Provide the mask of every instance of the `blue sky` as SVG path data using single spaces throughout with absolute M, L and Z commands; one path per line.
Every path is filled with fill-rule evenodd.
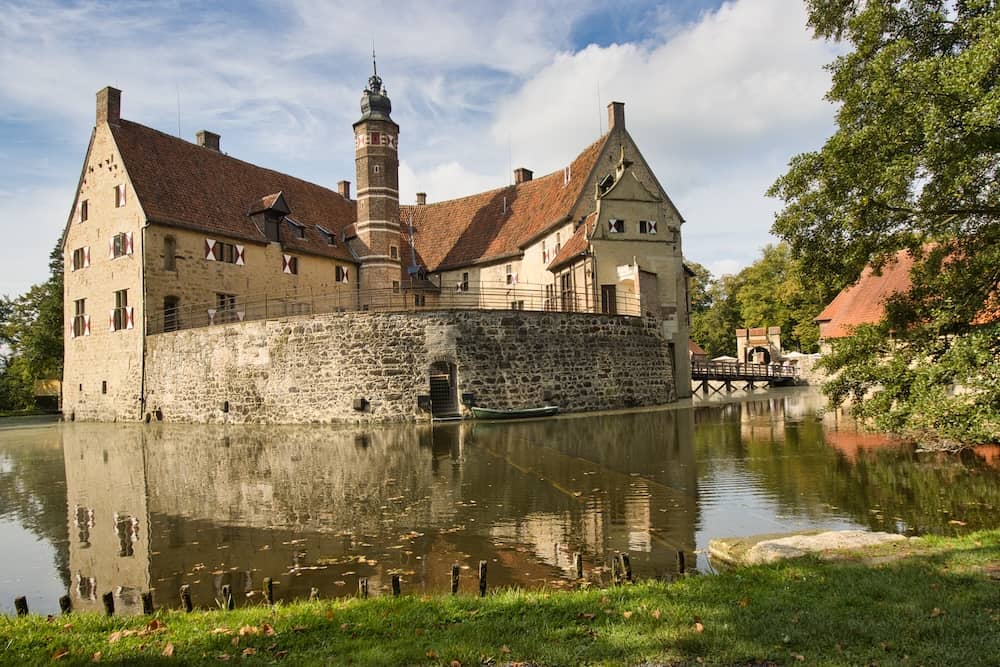
M 0 21 L 0 203 L 5 241 L 0 247 L 0 294 L 17 294 L 46 277 L 47 257 L 67 218 L 94 117 L 94 94 L 106 84 L 123 90 L 123 117 L 192 140 L 200 128 L 220 132 L 225 153 L 331 187 L 340 179 L 354 181 L 352 122 L 359 116 L 359 97 L 369 75 L 372 42 L 401 132 L 401 200 L 411 203 L 419 190 L 434 202 L 503 185 L 511 180 L 510 167 L 526 166 L 540 175 L 561 168 L 606 128 L 605 106 L 611 99 L 626 102 L 626 125 L 686 220 L 683 232 L 685 255 L 719 273 L 733 272 L 753 261 L 765 243 L 777 204 L 762 195 L 794 154 L 819 147 L 833 129 L 833 107 L 822 99 L 830 80 L 823 66 L 835 56 L 834 46 L 811 39 L 800 0 L 673 0 L 669 2 L 565 0 L 534 2 L 341 2 L 302 0 L 205 4 L 185 1 L 120 3 L 7 0 Z

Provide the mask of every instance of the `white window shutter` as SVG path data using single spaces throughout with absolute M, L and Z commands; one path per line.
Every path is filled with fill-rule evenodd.
M 126 329 L 134 329 L 134 308 L 129 306 L 126 310 Z
M 90 266 L 90 250 L 89 246 L 84 246 L 83 251 L 83 267 L 85 268 Z
M 210 325 L 214 324 L 214 318 L 217 311 L 214 309 L 208 309 L 207 311 Z
M 83 336 L 90 336 L 90 316 L 85 314 L 84 316 L 84 331 Z
M 113 332 L 115 329 L 114 317 L 115 315 L 115 309 L 111 309 L 109 312 L 109 331 Z
M 128 232 L 126 235 L 126 255 L 133 255 L 133 232 Z
M 75 220 L 78 224 L 82 222 L 82 202 L 78 200 L 76 207 L 75 216 Z
M 108 258 L 113 260 L 115 256 L 114 253 L 114 237 L 109 239 L 108 246 Z
M 205 259 L 209 261 L 215 261 L 214 249 L 216 242 L 214 239 L 205 239 Z
M 242 266 L 245 264 L 244 255 L 244 245 L 236 245 L 236 259 L 235 264 Z
M 291 273 L 290 262 L 290 256 L 286 254 L 283 254 L 283 267 L 282 269 L 284 273 Z
M 123 182 L 121 185 L 121 190 L 120 207 L 124 207 L 126 204 L 127 198 L 126 194 L 127 190 L 127 185 Z
M 236 314 L 239 321 L 244 321 L 245 315 L 245 311 L 237 311 Z
M 348 283 L 349 281 L 349 273 L 348 269 L 345 268 L 343 272 L 343 281 L 341 282 Z

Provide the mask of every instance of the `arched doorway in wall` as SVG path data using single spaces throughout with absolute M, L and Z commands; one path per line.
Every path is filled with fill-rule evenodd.
M 746 363 L 756 363 L 769 364 L 771 361 L 771 354 L 767 347 L 758 346 L 747 350 L 746 356 L 747 354 Z
M 455 364 L 443 361 L 432 363 L 429 373 L 430 393 L 432 414 L 434 418 L 457 416 L 459 413 L 457 395 L 457 376 Z

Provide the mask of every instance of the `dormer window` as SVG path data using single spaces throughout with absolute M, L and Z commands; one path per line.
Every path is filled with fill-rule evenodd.
M 265 234 L 269 242 L 278 242 L 280 239 L 279 220 L 272 214 L 266 214 L 265 219 Z
M 337 245 L 337 241 L 336 234 L 322 226 L 316 224 L 316 229 L 319 231 L 326 241 L 328 245 Z
M 297 221 L 290 217 L 286 217 L 285 220 L 289 225 L 297 238 L 304 239 L 306 235 L 305 234 L 305 226 Z
M 639 234 L 657 234 L 657 225 L 656 221 L 650 220 L 639 220 Z
M 624 220 L 616 219 L 608 219 L 608 232 L 613 234 L 617 234 L 624 233 Z

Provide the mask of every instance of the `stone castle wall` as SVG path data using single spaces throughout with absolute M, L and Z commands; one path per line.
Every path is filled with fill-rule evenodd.
M 168 421 L 250 423 L 308 423 L 422 420 L 430 417 L 417 406 L 417 396 L 429 394 L 430 365 L 440 362 L 455 364 L 458 394 L 474 393 L 476 404 L 496 408 L 528 407 L 554 403 L 567 412 L 663 404 L 675 400 L 670 343 L 654 319 L 563 313 L 490 311 L 408 313 L 340 313 L 199 328 L 150 336 L 147 341 L 146 380 L 146 409 Z M 354 408 L 358 398 L 366 399 L 363 411 Z

